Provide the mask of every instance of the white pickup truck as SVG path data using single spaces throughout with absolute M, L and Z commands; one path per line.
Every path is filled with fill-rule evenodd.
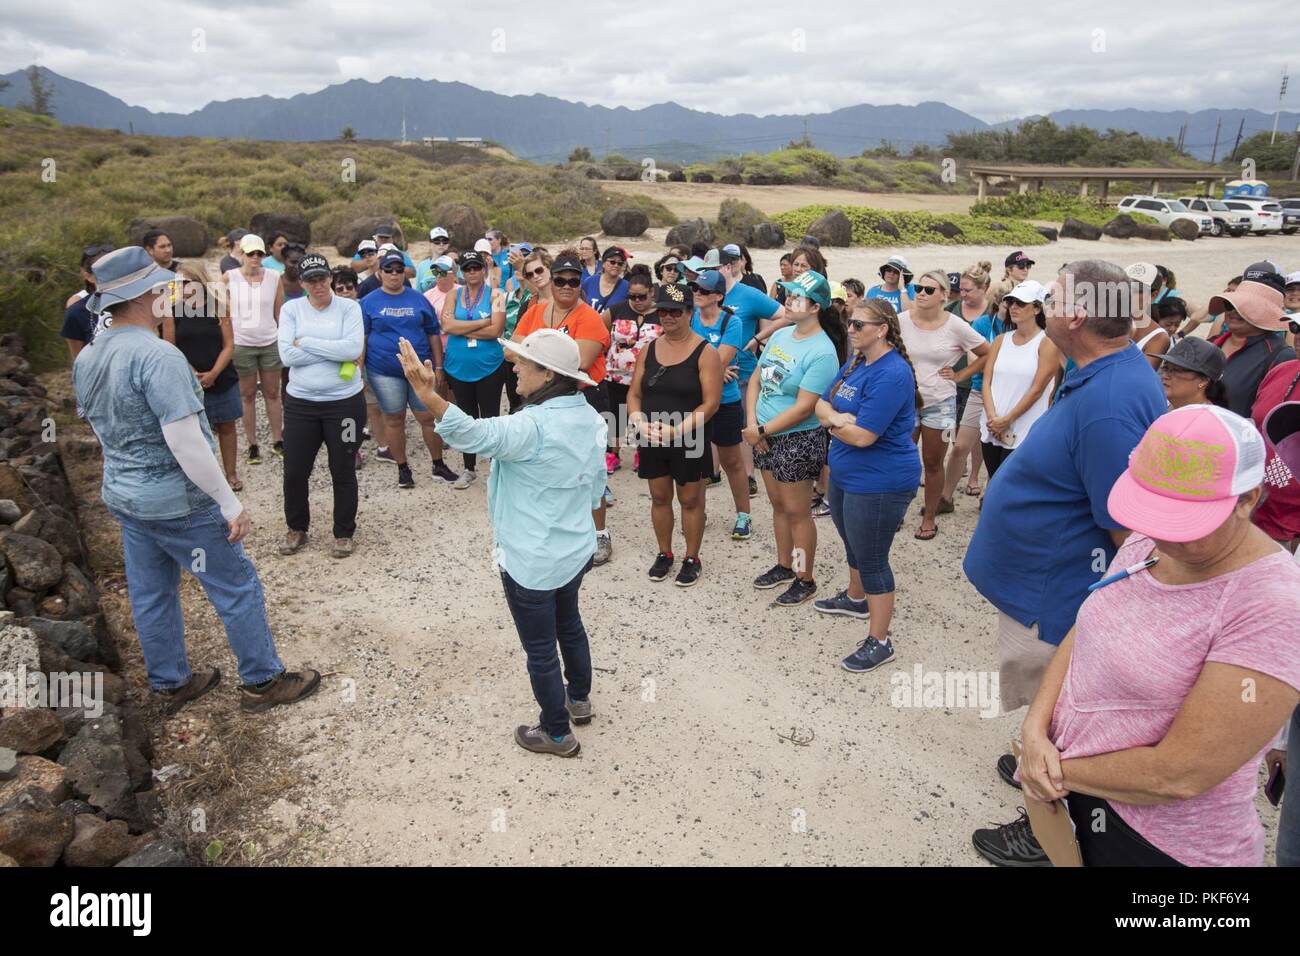
M 1201 235 L 1214 235 L 1214 218 L 1206 213 L 1192 212 L 1179 200 L 1140 195 L 1130 195 L 1121 199 L 1118 205 L 1121 212 L 1137 212 L 1151 217 L 1161 224 L 1167 227 L 1178 219 L 1188 219 L 1196 223 Z

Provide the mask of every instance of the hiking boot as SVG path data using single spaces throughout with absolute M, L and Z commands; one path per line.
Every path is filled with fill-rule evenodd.
M 599 566 L 608 562 L 612 556 L 612 540 L 608 531 L 596 533 L 596 549 L 593 558 L 593 565 Z
M 654 581 L 661 581 L 666 578 L 672 567 L 674 562 L 672 555 L 660 552 L 657 556 L 649 572 L 649 578 Z
M 755 478 L 749 477 L 747 482 L 748 484 L 748 495 L 751 499 L 758 496 L 758 486 Z
M 531 727 L 521 725 L 516 728 L 514 736 L 517 743 L 526 750 L 537 753 L 551 754 L 562 757 L 574 757 L 580 750 L 580 744 L 571 732 L 557 740 L 547 733 L 540 725 Z
M 396 463 L 396 460 L 387 446 L 381 446 L 376 451 L 375 456 L 377 460 L 384 461 L 391 463 Z
M 1017 769 L 1018 765 L 1016 758 L 1011 754 L 1004 754 L 998 758 L 996 766 L 999 777 L 1007 784 L 1017 789 L 1021 789 L 1021 784 L 1015 779 L 1014 775 Z
M 470 469 L 466 469 L 462 471 L 453 484 L 453 488 L 457 490 L 465 490 L 476 480 L 477 476 L 474 470 Z
M 863 673 L 871 671 L 893 659 L 894 653 L 891 640 L 887 637 L 885 642 L 881 643 L 871 636 L 859 643 L 857 650 L 842 661 L 843 669 L 855 673 Z
M 414 487 L 414 482 L 412 473 L 408 463 L 398 464 L 398 487 L 404 489 L 409 489 Z
M 1020 806 L 1018 819 L 1014 822 L 989 829 L 977 829 L 972 836 L 972 843 L 981 856 L 998 866 L 1013 867 L 1048 867 L 1053 866 L 1033 834 L 1025 809 Z
M 335 558 L 344 558 L 353 554 L 354 550 L 353 538 L 335 538 L 331 551 L 331 556 Z
M 304 531 L 299 531 L 289 530 L 286 535 L 285 542 L 279 546 L 278 550 L 281 555 L 291 555 L 296 553 L 308 544 L 308 533 Z
M 219 669 L 214 667 L 195 670 L 185 684 L 173 689 L 153 691 L 164 714 L 173 715 L 189 702 L 199 699 L 217 686 L 221 677 Z
M 842 590 L 833 597 L 816 601 L 814 606 L 816 611 L 826 614 L 847 616 L 858 619 L 866 619 L 870 616 L 866 599 L 859 601 L 851 599 L 848 595 L 847 590 Z
M 698 581 L 701 571 L 701 563 L 698 557 L 686 557 L 683 561 L 675 581 L 676 586 L 683 587 L 693 586 Z
M 254 465 L 262 463 L 259 446 L 255 444 L 253 444 L 248 447 L 247 454 L 247 462 L 252 465 Z
M 806 581 L 796 578 L 785 591 L 777 598 L 775 603 L 783 607 L 794 607 L 807 601 L 816 593 L 817 587 L 815 581 Z
M 748 540 L 753 534 L 752 521 L 750 514 L 738 514 L 731 533 L 732 540 Z
M 457 481 L 459 476 L 454 471 L 450 469 L 442 459 L 439 459 L 432 464 L 432 474 L 435 479 L 439 479 L 449 483 L 453 483 Z
M 754 579 L 753 586 L 758 589 L 769 589 L 777 587 L 795 578 L 793 570 L 782 566 L 778 564 Z
M 574 724 L 579 725 L 585 725 L 590 723 L 593 715 L 593 710 L 590 699 L 581 701 L 574 700 L 566 695 L 566 708 Z
M 318 671 L 306 669 L 300 672 L 285 671 L 261 685 L 241 685 L 240 710 L 246 713 L 260 713 L 279 705 L 295 703 L 309 697 L 319 688 L 321 676 Z

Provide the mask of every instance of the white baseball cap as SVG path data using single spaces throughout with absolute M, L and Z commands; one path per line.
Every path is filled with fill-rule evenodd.
M 1022 303 L 1035 303 L 1044 304 L 1048 291 L 1047 287 L 1035 280 L 1030 279 L 1017 284 L 1012 290 L 1003 296 L 1003 300 L 1012 299 Z
M 447 230 L 442 227 L 435 227 L 430 230 L 429 236 L 430 240 L 441 238 L 450 238 Z
M 476 241 L 474 248 L 475 251 L 491 255 L 492 253 L 490 240 L 484 238 Z
M 503 348 L 539 365 L 588 385 L 597 384 L 581 368 L 581 355 L 576 341 L 557 329 L 541 328 L 531 333 L 519 344 L 503 338 L 498 340 Z
M 1152 287 L 1159 275 L 1159 271 L 1155 265 L 1147 262 L 1139 262 L 1128 266 L 1125 271 L 1130 280 L 1135 281 L 1148 288 Z

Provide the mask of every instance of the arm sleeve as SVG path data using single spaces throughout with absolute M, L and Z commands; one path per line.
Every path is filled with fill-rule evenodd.
M 183 472 L 192 483 L 216 502 L 226 520 L 231 521 L 245 509 L 230 487 L 211 447 L 203 434 L 197 413 L 186 417 L 164 424 L 162 430 L 165 441 Z
M 289 367 L 299 367 L 317 363 L 324 360 L 292 344 L 296 336 L 296 310 L 291 308 L 282 308 L 278 326 L 277 341 L 279 354 L 282 362 Z
M 435 430 L 453 449 L 507 461 L 522 461 L 533 457 L 540 447 L 541 435 L 539 424 L 526 412 L 506 416 L 478 419 L 471 418 L 455 405 L 450 405 L 440 421 L 436 424 Z
M 1076 459 L 1075 466 L 1086 489 L 1093 517 L 1098 526 L 1104 529 L 1118 529 L 1124 527 L 1109 516 L 1107 503 L 1111 488 L 1127 467 L 1129 456 L 1142 439 L 1146 429 L 1138 428 L 1136 422 L 1109 418 L 1094 421 L 1083 429 L 1076 447 Z
M 342 324 L 342 337 L 337 339 L 303 338 L 299 339 L 299 348 L 321 358 L 337 362 L 353 361 L 361 354 L 364 338 L 360 309 L 354 302 L 348 302 L 344 309 Z
M 819 354 L 813 358 L 807 370 L 799 382 L 799 390 L 813 392 L 821 396 L 834 381 L 839 367 L 837 356 L 832 352 Z

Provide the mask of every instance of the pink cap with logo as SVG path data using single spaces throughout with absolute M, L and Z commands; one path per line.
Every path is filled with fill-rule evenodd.
M 1236 505 L 1238 496 L 1263 484 L 1266 445 L 1251 421 L 1218 406 L 1192 405 L 1171 411 L 1154 421 L 1130 456 L 1128 468 L 1117 480 L 1108 497 L 1108 512 L 1120 525 L 1157 540 L 1180 543 L 1207 537 L 1227 520 Z

